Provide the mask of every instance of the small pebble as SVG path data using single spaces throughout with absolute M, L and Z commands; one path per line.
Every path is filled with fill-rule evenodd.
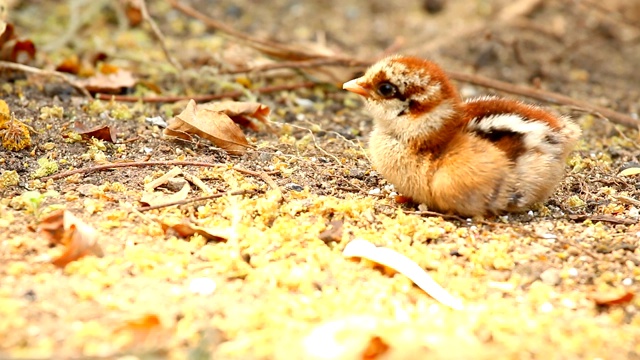
M 422 4 L 423 9 L 428 13 L 431 14 L 435 14 L 441 12 L 444 8 L 445 4 L 445 0 L 424 0 Z
M 577 307 L 577 306 L 576 302 L 570 299 L 566 299 L 566 298 L 561 300 L 562 305 L 567 308 L 572 309 L 576 309 Z
M 305 108 L 309 108 L 313 107 L 314 103 L 314 102 L 308 99 L 302 98 L 297 98 L 294 100 L 297 105 Z
M 554 306 L 549 302 L 545 302 L 539 307 L 539 311 L 543 313 L 547 313 L 551 312 L 554 308 Z
M 295 183 L 289 183 L 284 186 L 286 190 L 289 190 L 299 192 L 303 191 L 304 189 L 302 186 Z
M 559 284 L 561 280 L 561 278 L 560 273 L 558 269 L 550 268 L 540 274 L 540 278 L 542 282 L 548 285 L 555 286 Z
M 395 187 L 393 185 L 389 184 L 390 185 L 385 185 L 384 187 L 384 191 L 388 193 L 391 192 L 395 191 Z
M 161 117 L 159 116 L 155 116 L 157 117 L 149 117 L 145 118 L 145 122 L 146 122 L 151 125 L 160 127 L 161 128 L 166 128 L 168 125 L 165 120 Z
M 181 190 L 183 188 L 187 181 L 183 178 L 174 178 L 167 180 L 166 188 L 170 190 L 170 191 L 177 192 Z
M 626 278 L 622 280 L 622 285 L 627 286 L 631 286 L 633 283 L 634 282 L 632 278 Z
M 216 288 L 216 283 L 212 279 L 208 278 L 195 278 L 190 281 L 189 286 L 189 291 L 196 294 L 205 296 L 213 294 Z

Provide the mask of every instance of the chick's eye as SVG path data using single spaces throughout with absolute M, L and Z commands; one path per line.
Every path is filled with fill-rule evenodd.
M 377 90 L 378 94 L 384 97 L 388 98 L 394 96 L 397 92 L 398 90 L 396 86 L 388 82 L 382 82 L 377 86 Z

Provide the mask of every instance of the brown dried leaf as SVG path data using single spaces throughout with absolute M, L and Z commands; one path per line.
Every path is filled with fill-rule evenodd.
M 622 292 L 618 291 L 613 292 L 603 292 L 593 293 L 589 296 L 597 305 L 602 306 L 606 306 L 621 305 L 626 304 L 632 301 L 634 297 L 634 293 L 629 291 L 624 291 Z
M 62 60 L 63 61 L 56 66 L 56 71 L 68 73 L 73 74 L 79 74 L 81 67 L 80 58 L 75 54 L 74 54 Z
M 163 339 L 166 335 L 159 317 L 154 314 L 148 314 L 137 319 L 129 320 L 122 325 L 115 328 L 113 332 L 115 343 L 119 345 L 123 348 L 136 347 L 142 347 L 157 343 Z
M 64 267 L 69 263 L 87 255 L 94 255 L 100 257 L 104 255 L 102 250 L 97 241 L 97 233 L 95 229 L 82 221 L 70 212 L 61 210 L 52 214 L 41 222 L 38 227 L 39 234 L 44 237 L 50 242 L 54 244 L 61 244 L 66 246 L 64 253 L 57 258 L 52 260 L 53 264 L 59 267 Z
M 107 141 L 113 143 L 117 143 L 117 138 L 115 129 L 113 127 L 105 125 L 87 129 L 83 123 L 76 121 L 74 124 L 74 130 L 86 140 L 92 137 L 100 140 Z
M 0 60 L 26 64 L 35 59 L 36 51 L 34 43 L 30 40 L 19 39 L 15 34 L 13 25 L 9 23 L 4 23 L 4 21 L 0 21 L 5 25 L 0 27 Z
M 338 242 L 342 239 L 343 227 L 344 222 L 340 220 L 335 221 L 331 221 L 325 230 L 321 232 L 318 236 L 322 241 L 326 243 L 333 242 Z
M 239 126 L 233 122 L 231 118 L 222 111 L 215 111 L 207 109 L 199 109 L 194 100 L 190 100 L 186 108 L 178 115 L 169 121 L 169 125 L 163 132 L 165 135 L 177 137 L 186 140 L 192 141 L 192 134 L 207 139 L 222 149 L 226 150 L 230 155 L 242 155 L 250 145 Z
M 362 354 L 362 360 L 374 360 L 387 353 L 390 347 L 380 336 L 373 336 L 369 341 L 367 345 Z
M 223 112 L 239 125 L 248 127 L 255 131 L 259 130 L 258 126 L 251 119 L 255 119 L 269 128 L 268 119 L 269 121 L 270 108 L 263 104 L 255 102 L 246 102 L 224 101 L 222 102 L 212 102 L 199 105 L 197 109 L 204 109 Z
M 181 223 L 176 224 L 172 224 L 162 223 L 162 226 L 165 232 L 169 230 L 172 230 L 178 233 L 179 236 L 186 238 L 191 236 L 195 234 L 199 234 L 209 240 L 216 241 L 226 241 L 229 235 L 228 232 L 223 229 L 206 228 L 191 223 L 186 220 Z
M 190 186 L 188 182 L 185 183 L 181 190 L 175 193 L 170 194 L 166 194 L 158 191 L 154 192 L 147 192 L 143 194 L 140 200 L 141 203 L 146 204 L 150 206 L 160 206 L 166 204 L 174 203 L 178 201 L 184 200 L 187 198 L 190 191 Z
M 106 74 L 100 72 L 89 78 L 77 82 L 82 86 L 92 93 L 108 93 L 115 94 L 119 93 L 124 89 L 133 87 L 136 83 L 136 80 L 130 71 L 119 69 L 116 73 Z
M 130 0 L 124 0 L 122 2 L 124 6 L 127 19 L 131 27 L 136 27 L 141 24 L 144 19 L 143 18 L 140 1 Z

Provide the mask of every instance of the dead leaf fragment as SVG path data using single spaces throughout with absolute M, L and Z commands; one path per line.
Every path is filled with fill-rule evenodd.
M 212 102 L 199 105 L 198 109 L 204 109 L 222 112 L 231 118 L 233 121 L 242 126 L 248 127 L 255 131 L 259 130 L 258 126 L 251 119 L 255 119 L 269 128 L 268 120 L 269 121 L 270 108 L 263 104 L 254 102 L 221 101 L 223 102 Z
M 612 215 L 602 214 L 596 214 L 591 216 L 584 214 L 573 214 L 568 216 L 570 219 L 576 221 L 584 221 L 589 220 L 593 222 L 606 222 L 616 224 L 632 225 L 637 223 L 638 221 L 633 219 L 616 217 Z
M 373 244 L 365 240 L 359 239 L 354 239 L 346 245 L 343 251 L 343 255 L 347 257 L 357 257 L 364 258 L 392 269 L 406 276 L 416 284 L 420 288 L 436 300 L 445 305 L 457 310 L 463 309 L 463 305 L 460 299 L 455 298 L 430 277 L 418 264 L 404 255 L 390 249 L 382 247 L 377 247 Z
M 175 193 L 167 194 L 159 191 L 151 192 L 147 192 L 142 195 L 140 202 L 149 206 L 161 206 L 165 204 L 171 204 L 180 201 L 184 200 L 187 198 L 190 191 L 190 186 L 188 182 L 185 183 L 181 190 Z
M 627 291 L 619 292 L 621 291 L 615 291 L 611 292 L 604 292 L 592 293 L 589 297 L 594 301 L 596 305 L 603 306 L 608 306 L 621 305 L 626 304 L 632 301 L 634 297 L 634 293 Z
M 101 140 L 113 143 L 117 143 L 117 137 L 115 129 L 112 126 L 104 125 L 91 128 L 88 129 L 82 122 L 76 121 L 74 125 L 74 130 L 86 140 L 92 137 Z
M 209 240 L 216 241 L 226 241 L 229 236 L 229 232 L 224 229 L 218 229 L 202 227 L 191 223 L 186 220 L 184 222 L 176 224 L 171 224 L 163 223 L 161 224 L 165 232 L 172 230 L 182 237 L 186 238 L 191 236 L 195 234 L 199 234 Z
M 66 246 L 64 253 L 51 262 L 58 267 L 64 267 L 71 262 L 88 255 L 94 255 L 100 257 L 104 255 L 103 251 L 97 242 L 97 233 L 95 229 L 89 225 L 85 223 L 68 211 L 61 210 L 52 214 L 41 222 L 38 227 L 39 234 L 47 239 L 50 243 L 59 244 Z
M 636 175 L 640 174 L 640 167 L 630 167 L 626 169 L 625 169 L 618 173 L 618 176 L 629 176 Z
M 36 48 L 33 42 L 27 39 L 19 39 L 15 34 L 13 25 L 0 20 L 0 60 L 26 64 L 35 59 L 36 52 Z
M 373 360 L 377 359 L 382 355 L 388 352 L 390 346 L 379 336 L 373 336 L 370 340 L 367 346 L 364 350 L 362 356 L 362 360 Z
M 155 346 L 162 337 L 163 339 L 165 331 L 158 316 L 154 314 L 147 314 L 139 318 L 127 321 L 123 325 L 119 326 L 112 331 L 115 336 L 115 343 L 119 345 L 123 348 L 135 347 L 139 348 L 143 348 L 146 346 Z
M 79 85 L 83 86 L 87 90 L 92 93 L 103 93 L 116 94 L 121 93 L 123 89 L 131 88 L 136 84 L 136 80 L 130 71 L 119 69 L 116 73 L 105 74 L 101 72 L 96 73 L 94 76 L 78 81 Z
M 179 175 L 182 174 L 182 170 L 178 167 L 173 167 L 171 170 L 158 178 L 146 184 L 145 183 L 144 189 L 145 191 L 149 191 L 154 189 L 161 185 L 165 184 L 170 179 L 174 178 Z
M 194 100 L 190 100 L 186 108 L 178 115 L 169 121 L 169 126 L 162 132 L 166 135 L 183 139 L 189 141 L 193 141 L 193 135 L 207 139 L 222 149 L 233 155 L 242 155 L 250 145 L 239 126 L 227 115 L 221 111 L 215 111 L 197 106 Z
M 333 242 L 338 242 L 342 239 L 343 227 L 344 222 L 340 220 L 335 221 L 331 221 L 325 230 L 321 232 L 318 236 L 322 241 L 326 243 Z

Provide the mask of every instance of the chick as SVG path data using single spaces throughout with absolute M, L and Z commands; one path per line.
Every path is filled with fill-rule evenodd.
M 566 159 L 581 134 L 580 128 L 568 117 L 555 115 L 541 108 L 513 100 L 494 97 L 485 97 L 463 101 L 443 70 L 435 63 L 415 57 L 391 56 L 380 61 L 367 70 L 364 76 L 345 83 L 342 88 L 364 97 L 367 109 L 374 117 L 374 129 L 369 140 L 372 165 L 403 195 L 436 211 L 467 216 L 478 216 L 527 210 L 532 204 L 547 200 L 563 176 Z

